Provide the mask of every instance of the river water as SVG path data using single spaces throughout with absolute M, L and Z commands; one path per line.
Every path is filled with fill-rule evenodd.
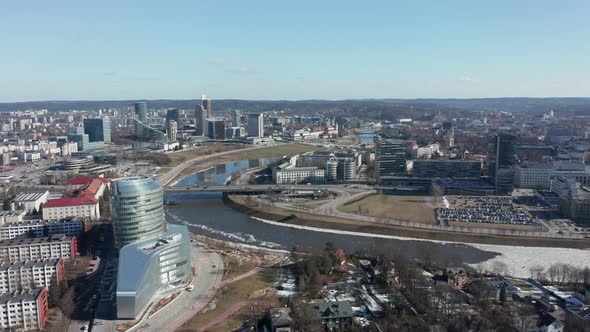
M 401 254 L 411 257 L 430 257 L 444 264 L 458 264 L 462 262 L 473 264 L 496 257 L 496 253 L 481 250 L 468 245 L 437 243 L 427 241 L 413 240 L 380 239 L 370 237 L 319 232 L 268 224 L 252 218 L 224 205 L 221 193 L 167 193 L 165 199 L 176 203 L 176 206 L 167 208 L 166 213 L 168 222 L 187 224 L 192 232 L 216 239 L 272 249 L 305 251 L 306 252 L 320 252 L 328 241 L 333 242 L 336 246 L 344 248 L 348 253 L 365 251 L 381 254 Z M 227 179 L 238 171 L 269 164 L 272 160 L 263 158 L 262 160 L 230 162 L 188 176 L 177 182 L 175 186 L 200 185 L 215 185 L 224 184 Z

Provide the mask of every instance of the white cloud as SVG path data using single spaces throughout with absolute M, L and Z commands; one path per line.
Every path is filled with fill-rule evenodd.
M 473 76 L 468 75 L 464 75 L 459 78 L 460 81 L 467 82 L 478 82 L 479 80 L 472 77 Z

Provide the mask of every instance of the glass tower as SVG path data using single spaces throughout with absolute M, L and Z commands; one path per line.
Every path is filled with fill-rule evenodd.
M 113 180 L 111 186 L 111 203 L 112 217 L 116 246 L 120 248 L 130 243 L 142 240 L 162 236 L 164 229 L 163 190 L 160 184 L 150 178 L 144 177 L 131 177 Z

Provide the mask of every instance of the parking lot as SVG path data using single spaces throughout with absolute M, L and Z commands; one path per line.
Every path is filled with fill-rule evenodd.
M 508 196 L 449 196 L 443 198 L 444 207 L 435 208 L 436 218 L 439 223 L 448 225 L 453 222 L 482 223 L 522 225 L 534 225 L 538 224 L 528 210 L 521 206 L 514 203 L 512 197 Z

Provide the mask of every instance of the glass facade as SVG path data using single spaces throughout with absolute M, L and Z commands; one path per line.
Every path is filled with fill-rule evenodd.
M 146 239 L 158 237 L 163 234 L 164 228 L 163 191 L 162 187 L 155 181 L 146 177 L 132 177 L 119 179 L 112 181 L 111 198 L 111 204 L 112 218 L 116 244 L 119 249 L 128 244 Z
M 111 143 L 111 130 L 110 119 L 106 118 L 95 118 L 91 119 L 84 119 L 84 133 L 87 134 L 90 142 L 97 142 L 102 141 L 106 143 Z
M 120 261 L 117 285 L 117 318 L 122 319 L 135 319 L 141 316 L 143 312 L 159 293 L 168 289 L 184 286 L 190 279 L 192 273 L 190 239 L 190 234 L 186 226 L 176 225 L 168 225 L 166 233 L 162 237 L 137 242 L 124 246 L 120 252 Z

